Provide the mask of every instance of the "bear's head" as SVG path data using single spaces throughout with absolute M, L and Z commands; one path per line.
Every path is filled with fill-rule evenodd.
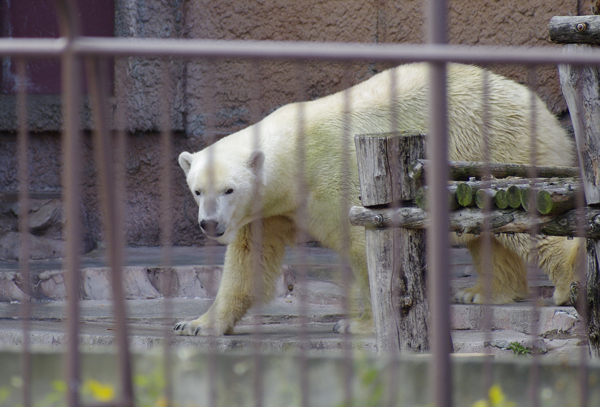
M 203 232 L 210 238 L 215 239 L 221 243 L 227 244 L 232 242 L 238 230 L 243 226 L 260 217 L 260 209 L 255 203 L 261 201 L 255 198 L 262 185 L 262 169 L 264 161 L 264 154 L 260 151 L 255 151 L 243 153 L 239 151 L 219 151 L 214 145 L 196 153 L 182 152 L 179 157 L 179 163 L 186 175 L 187 183 L 199 207 L 198 222 Z

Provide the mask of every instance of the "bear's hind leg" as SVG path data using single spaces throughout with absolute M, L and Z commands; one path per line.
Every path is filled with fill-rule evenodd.
M 577 238 L 569 240 L 565 237 L 547 237 L 539 240 L 538 246 L 539 262 L 540 267 L 546 272 L 555 286 L 553 297 L 555 305 L 571 305 L 571 283 L 579 280 L 578 272 L 583 265 L 579 261 L 586 256 L 581 252 L 585 250 L 585 239 Z
M 177 333 L 185 335 L 220 335 L 231 333 L 235 325 L 245 314 L 249 308 L 257 303 L 270 300 L 275 292 L 275 283 L 280 273 L 286 244 L 293 243 L 295 236 L 295 230 L 293 222 L 286 218 L 280 217 L 263 219 L 260 224 L 255 223 L 243 226 L 227 249 L 221 282 L 214 302 L 207 312 L 199 318 L 192 321 L 183 321 L 176 324 L 174 329 Z
M 508 303 L 526 298 L 528 294 L 528 287 L 526 263 L 522 256 L 513 250 L 509 249 L 496 238 L 492 238 L 491 245 L 491 276 L 489 280 L 491 284 L 491 298 L 489 302 L 495 304 Z M 472 256 L 475 268 L 479 276 L 476 284 L 472 287 L 461 290 L 455 296 L 456 301 L 462 303 L 486 303 L 486 279 L 484 275 L 485 266 L 482 244 L 482 237 L 467 240 L 467 246 Z M 506 238 L 515 240 L 511 246 L 519 246 L 528 242 L 519 242 L 517 237 Z
M 359 287 L 363 305 L 363 311 L 359 318 L 346 319 L 342 319 L 335 324 L 333 330 L 338 333 L 365 334 L 374 334 L 374 323 L 372 317 L 372 310 L 368 271 L 366 262 L 365 241 L 364 231 L 357 228 L 351 228 L 351 245 L 349 253 L 350 262 L 354 276 Z

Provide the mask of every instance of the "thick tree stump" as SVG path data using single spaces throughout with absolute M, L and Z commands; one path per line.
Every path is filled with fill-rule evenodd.
M 600 202 L 600 73 L 597 67 L 586 66 L 580 67 L 561 65 L 559 69 L 560 81 L 573 123 L 582 173 L 582 180 L 585 197 L 588 206 L 599 206 Z M 600 357 L 600 341 L 599 337 L 600 317 L 600 304 L 598 300 L 598 288 L 600 281 L 598 269 L 600 265 L 598 258 L 600 246 L 600 240 L 594 239 L 589 239 L 587 245 L 587 268 L 586 285 L 580 295 L 584 295 L 589 306 L 588 315 L 588 337 L 591 356 Z M 566 49 L 587 49 L 591 46 L 570 44 L 565 46 Z
M 366 246 L 372 305 L 378 351 L 395 353 L 399 351 L 424 351 L 429 349 L 429 333 L 428 324 L 429 312 L 426 292 L 425 263 L 425 238 L 423 230 L 366 228 Z M 379 135 L 364 135 L 355 137 L 362 203 L 365 207 L 398 206 L 414 205 L 417 190 L 422 182 L 411 179 L 408 174 L 410 164 L 424 157 L 424 134 L 391 133 Z

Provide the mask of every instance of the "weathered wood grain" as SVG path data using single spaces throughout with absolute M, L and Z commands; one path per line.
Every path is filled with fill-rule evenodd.
M 494 233 L 529 233 L 534 225 L 541 234 L 553 236 L 577 236 L 581 233 L 578 229 L 578 210 L 574 209 L 558 215 L 541 215 L 533 218 L 526 212 L 518 210 L 494 210 L 490 212 L 490 231 Z M 429 225 L 426 211 L 419 208 L 366 208 L 354 205 L 350 210 L 350 220 L 353 225 L 369 228 L 386 228 L 399 227 L 413 229 L 426 229 Z M 480 234 L 483 228 L 484 214 L 479 208 L 464 208 L 450 213 L 450 224 L 449 231 L 464 233 Z M 600 208 L 588 208 L 583 209 L 583 221 L 586 237 L 600 239 Z
M 559 70 L 560 82 L 569 110 L 574 129 L 582 176 L 583 188 L 588 211 L 594 206 L 598 207 L 600 203 L 600 72 L 598 67 L 560 65 Z M 587 288 L 586 292 L 589 306 L 588 313 L 588 342 L 591 355 L 600 358 L 600 301 L 598 301 L 598 287 L 600 283 L 599 262 L 600 237 L 587 234 L 592 240 L 587 241 Z M 567 52 L 573 50 L 581 51 L 592 50 L 592 46 L 584 45 L 568 44 L 564 48 Z M 586 30 L 594 33 L 598 31 L 598 16 L 593 21 Z M 597 224 L 587 223 L 588 229 L 593 229 Z M 598 44 L 598 34 L 593 34 L 594 42 Z
M 498 178 L 515 177 L 528 177 L 534 173 L 540 178 L 544 178 L 559 177 L 563 178 L 579 176 L 579 168 L 573 167 L 534 166 L 521 164 L 500 163 L 467 162 L 463 161 L 449 161 L 449 176 L 451 180 L 462 181 L 467 181 L 474 177 L 482 177 L 488 175 Z M 428 165 L 428 160 L 421 159 L 411 164 L 412 171 L 409 175 L 414 179 L 424 179 Z
M 590 15 L 584 16 L 556 16 L 551 19 L 549 23 L 549 30 L 550 38 L 554 43 L 571 44 L 600 44 L 600 16 Z
M 428 306 L 425 273 L 425 239 L 423 230 L 397 229 L 379 229 L 367 228 L 366 233 L 366 245 L 368 269 L 377 347 L 379 352 L 394 353 L 401 351 L 425 351 L 429 349 Z M 417 199 L 417 192 L 422 183 L 421 179 L 414 179 L 409 176 L 409 166 L 417 160 L 424 157 L 425 151 L 424 135 L 420 134 L 394 133 L 396 134 L 360 135 L 355 137 L 362 204 L 366 207 L 388 205 L 411 204 Z

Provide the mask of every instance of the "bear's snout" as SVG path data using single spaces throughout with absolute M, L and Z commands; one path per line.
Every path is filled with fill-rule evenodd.
M 204 219 L 200 222 L 200 226 L 203 231 L 208 237 L 212 238 L 216 238 L 221 237 L 224 233 L 223 231 L 219 232 L 218 229 L 219 224 L 218 221 L 209 219 Z

